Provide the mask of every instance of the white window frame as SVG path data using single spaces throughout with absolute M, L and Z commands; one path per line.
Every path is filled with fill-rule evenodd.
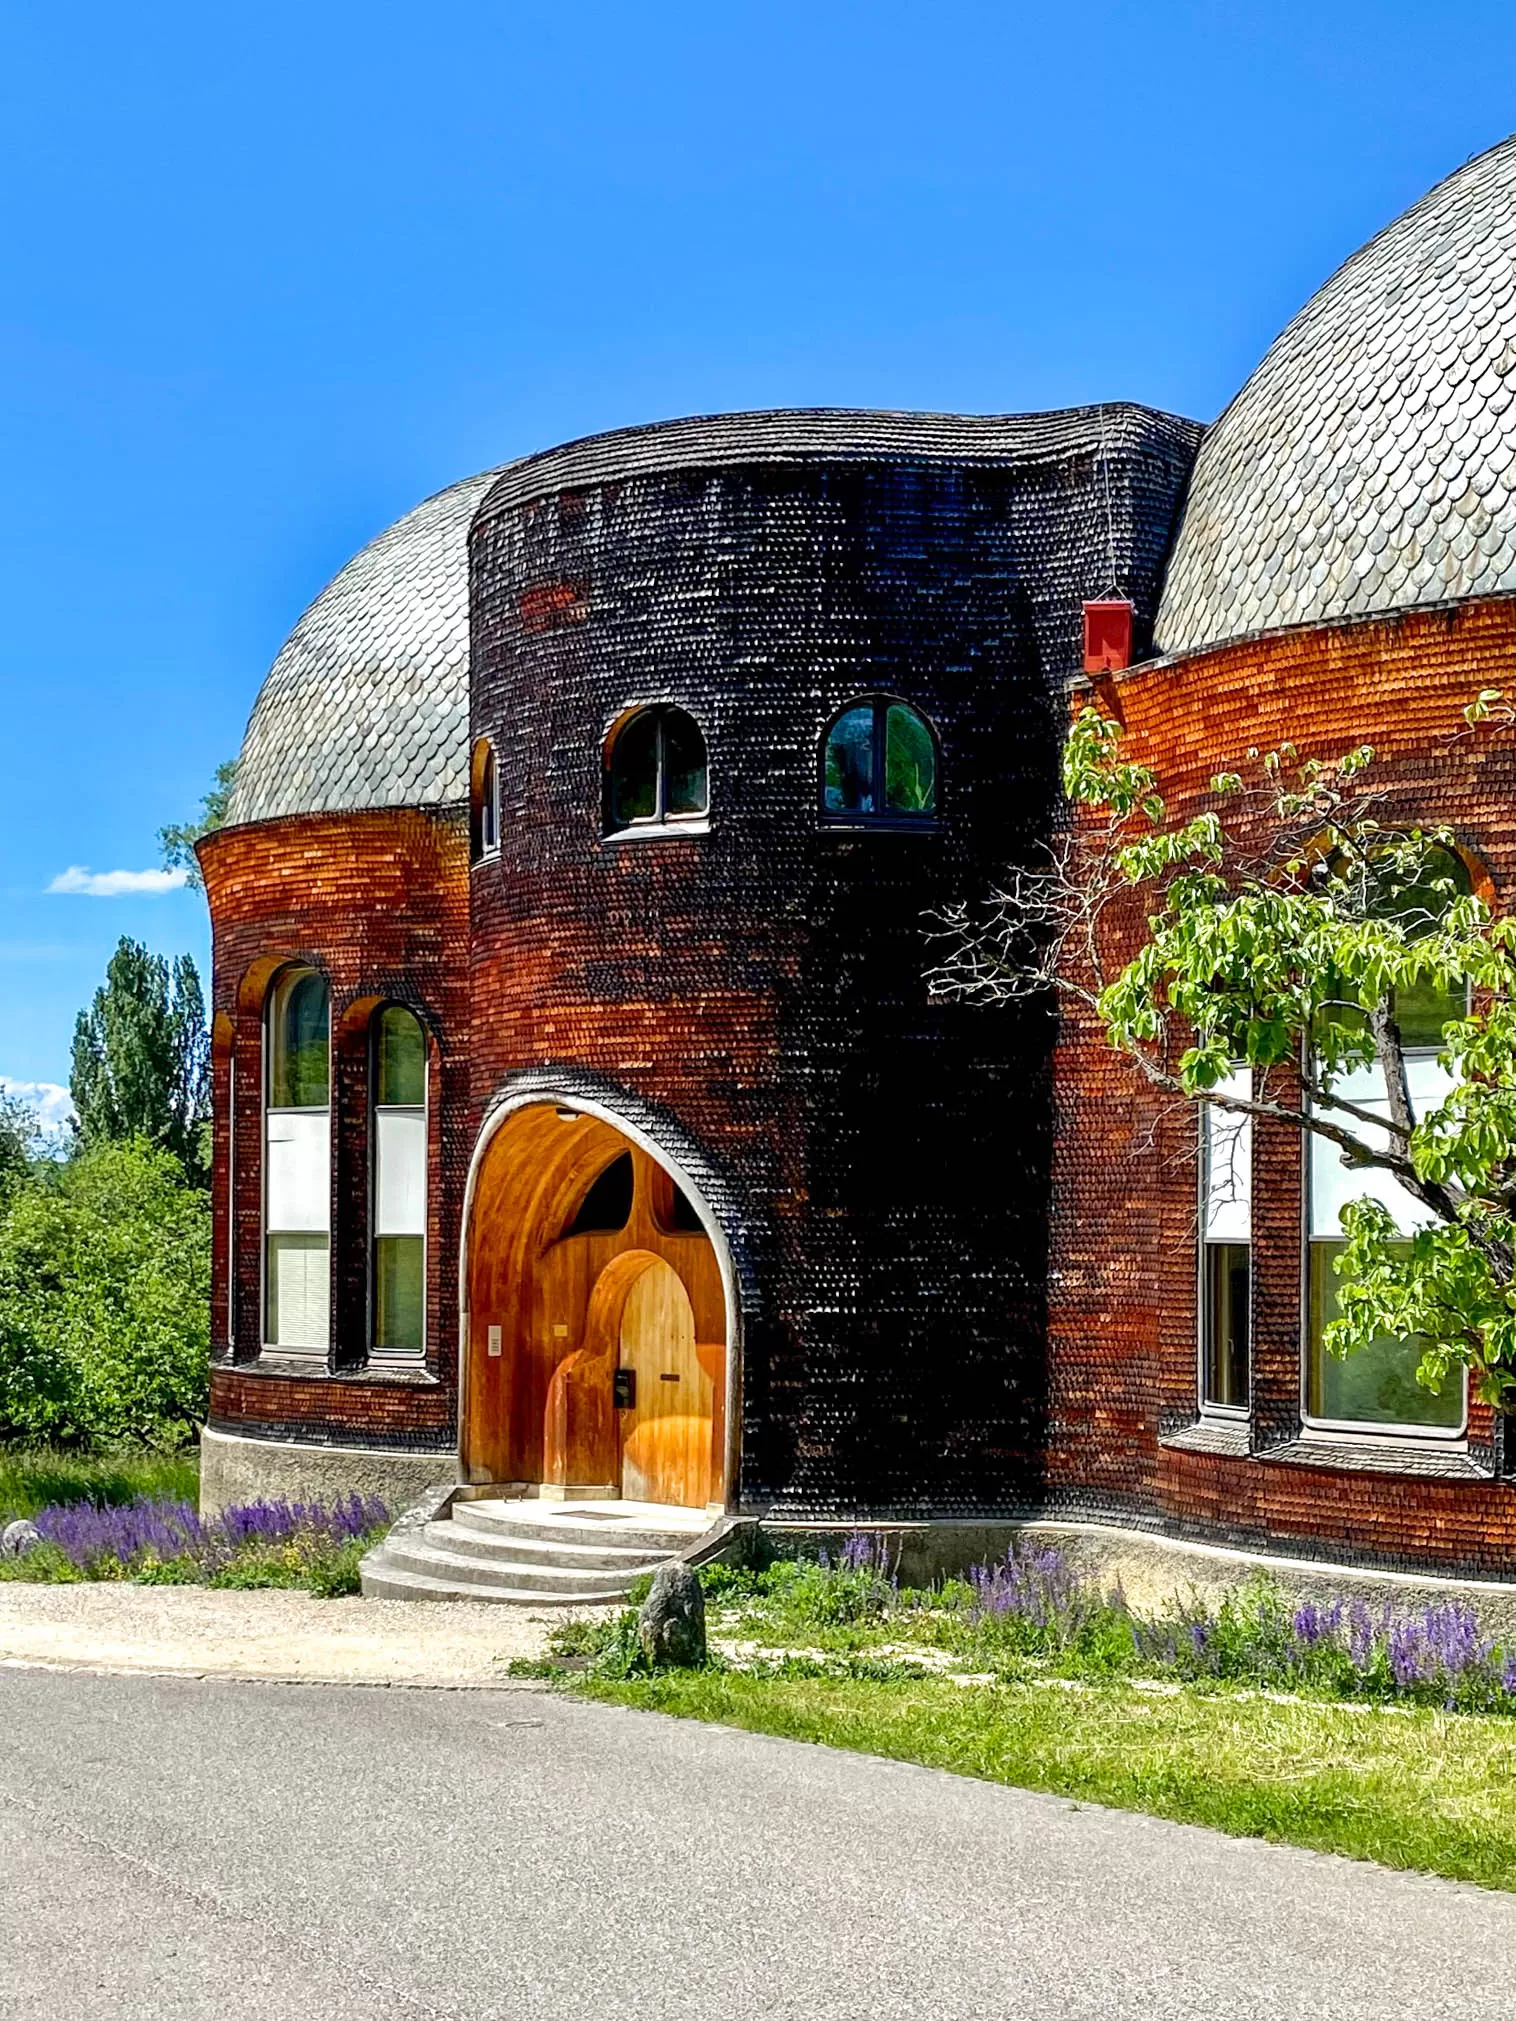
M 1309 1132 L 1302 1159 L 1300 1419 L 1303 1437 L 1321 1442 L 1379 1444 L 1448 1450 L 1467 1447 L 1469 1397 L 1467 1371 L 1462 1372 L 1462 1409 L 1457 1427 L 1399 1424 L 1313 1416 L 1309 1410 L 1311 1363 L 1316 1351 L 1310 1288 L 1314 1246 L 1344 1240 L 1339 1223 L 1336 1235 L 1319 1234 L 1316 1229 L 1316 1163 L 1340 1156 L 1331 1142 Z M 1371 1169 L 1358 1175 L 1361 1183 L 1349 1198 L 1381 1197 L 1406 1235 L 1432 1223 L 1434 1216 L 1413 1201 L 1391 1176 Z M 1407 1049 L 1404 1054 L 1413 1113 L 1440 1099 L 1450 1081 L 1441 1073 L 1442 1087 L 1432 1086 L 1431 1076 L 1414 1070 L 1437 1062 L 1437 1047 Z M 1340 1078 L 1343 1096 L 1367 1108 L 1389 1110 L 1378 1064 Z M 1419 1096 L 1415 1081 L 1425 1083 Z M 1369 1084 L 1359 1085 L 1360 1074 Z
M 430 1037 L 426 1023 L 411 1005 L 390 1002 L 377 1006 L 370 1019 L 369 1066 L 369 1112 L 370 1124 L 368 1254 L 368 1356 L 372 1363 L 414 1367 L 425 1361 L 427 1355 L 429 1308 L 427 1285 L 429 1246 L 427 1230 L 430 1204 L 429 1135 L 430 1097 Z M 378 1243 L 383 1232 L 380 1228 L 382 1117 L 417 1119 L 420 1123 L 421 1259 L 422 1337 L 417 1348 L 382 1346 L 377 1342 L 378 1312 Z M 380 1020 L 387 1009 L 402 1009 L 416 1021 L 423 1043 L 423 1104 L 381 1104 L 378 1100 Z M 409 1230 L 390 1233 L 415 1233 Z
M 261 1352 L 326 1364 L 330 1359 L 332 1336 L 331 1142 L 333 1075 L 330 978 L 308 963 L 293 963 L 278 971 L 267 990 L 262 1027 L 262 1089 L 260 1230 L 259 1253 L 259 1335 Z M 327 1339 L 322 1345 L 279 1344 L 270 1340 L 269 1279 L 269 1246 L 272 1235 L 324 1231 L 275 1229 L 269 1226 L 270 1119 L 283 1115 L 304 1117 L 325 1116 L 327 1139 L 327 1194 L 325 1235 L 327 1247 Z M 327 1103 L 325 1108 L 275 1106 L 270 1100 L 274 1050 L 274 1020 L 279 1011 L 281 990 L 292 978 L 308 973 L 318 976 L 327 990 L 328 1039 L 327 1044 Z
M 1201 1104 L 1200 1135 L 1197 1266 L 1196 1355 L 1197 1402 L 1200 1415 L 1234 1424 L 1249 1421 L 1253 1391 L 1253 1245 L 1252 1206 L 1253 1118 Z M 1208 1257 L 1212 1247 L 1243 1245 L 1249 1250 L 1249 1301 L 1247 1354 L 1247 1404 L 1230 1406 L 1209 1399 L 1207 1335 L 1209 1310 Z M 1228 1132 L 1234 1145 L 1232 1171 L 1238 1197 L 1227 1203 L 1246 1227 L 1246 1235 L 1210 1233 L 1219 1207 L 1213 1193 L 1213 1128 L 1218 1126 Z M 1253 1076 L 1251 1066 L 1238 1066 L 1219 1084 L 1223 1092 L 1251 1100 Z

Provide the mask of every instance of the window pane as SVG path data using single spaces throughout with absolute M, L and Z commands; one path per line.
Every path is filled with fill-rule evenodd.
M 375 1302 L 374 1347 L 380 1349 L 420 1351 L 424 1344 L 424 1238 L 418 1235 L 392 1235 L 378 1238 L 375 1243 Z
M 380 1106 L 424 1106 L 426 1099 L 426 1051 L 423 1029 L 414 1014 L 400 1006 L 389 1006 L 380 1011 L 377 1045 L 376 1103 Z
M 931 734 L 922 718 L 912 708 L 892 703 L 886 713 L 886 798 L 889 811 L 930 815 L 935 809 L 935 750 Z
M 266 1340 L 272 1346 L 326 1350 L 329 1337 L 329 1247 L 327 1235 L 310 1233 L 269 1235 L 267 1239 L 266 1296 Z
M 1203 1109 L 1201 1122 L 1204 1157 L 1205 1204 L 1204 1235 L 1214 1241 L 1247 1243 L 1251 1235 L 1251 1117 L 1207 1104 Z M 1252 1070 L 1243 1068 L 1235 1069 L 1218 1084 L 1218 1092 L 1248 1100 L 1252 1092 Z
M 271 1231 L 325 1233 L 330 1227 L 330 1117 L 326 1109 L 271 1114 L 267 1117 L 265 1183 L 266 1226 Z
M 592 1183 L 566 1233 L 572 1235 L 599 1232 L 616 1232 L 624 1228 L 629 1220 L 633 1203 L 634 1183 L 633 1161 L 629 1153 L 621 1153 Z
M 658 716 L 654 711 L 644 711 L 625 726 L 617 737 L 612 752 L 612 818 L 619 825 L 655 818 L 657 810 L 657 761 L 659 734 Z
M 1243 1409 L 1248 1403 L 1248 1358 L 1250 1250 L 1246 1243 L 1207 1243 L 1204 1250 L 1205 1272 L 1205 1345 L 1204 1402 Z
M 425 1111 L 418 1109 L 385 1109 L 375 1114 L 375 1183 L 373 1191 L 374 1234 L 424 1234 L 426 1223 L 426 1178 L 427 1152 Z
M 1371 893 L 1371 913 L 1400 921 L 1413 941 L 1433 932 L 1455 897 L 1468 892 L 1470 884 L 1467 868 L 1459 857 L 1440 848 L 1429 851 L 1425 875 L 1414 884 L 1395 881 L 1392 869 L 1385 868 L 1378 889 Z M 1444 1023 L 1467 1014 L 1467 991 L 1460 987 L 1447 991 L 1429 979 L 1394 994 L 1394 1011 L 1405 1047 L 1439 1048 Z
M 498 789 L 496 759 L 492 747 L 486 753 L 481 770 L 480 797 L 480 827 L 481 845 L 484 850 L 494 849 L 498 841 Z
M 1308 1410 L 1312 1417 L 1346 1423 L 1457 1430 L 1464 1416 L 1463 1385 L 1455 1378 L 1445 1382 L 1441 1394 L 1434 1394 L 1415 1381 L 1424 1346 L 1419 1339 L 1399 1340 L 1384 1335 L 1362 1352 L 1340 1359 L 1325 1352 L 1321 1344 L 1324 1327 L 1337 1315 L 1338 1279 L 1332 1266 L 1345 1244 L 1318 1240 L 1310 1244 L 1310 1351 L 1308 1375 Z
M 328 991 L 324 978 L 310 971 L 299 972 L 282 979 L 276 988 L 271 1019 L 271 1046 L 269 1104 L 275 1108 L 327 1107 L 329 1096 L 329 1024 Z
M 829 813 L 871 813 L 876 811 L 873 754 L 874 706 L 865 705 L 846 711 L 833 725 L 828 735 L 825 755 L 824 808 Z
M 1313 1133 L 1310 1150 L 1310 1234 L 1326 1240 L 1336 1240 L 1341 1232 L 1340 1208 L 1351 1200 L 1368 1197 L 1383 1202 L 1400 1232 L 1409 1234 L 1436 1221 L 1433 1211 L 1416 1200 L 1383 1168 L 1346 1166 L 1335 1146 Z M 1424 1116 L 1444 1099 L 1455 1083 L 1434 1056 L 1425 1054 L 1407 1059 L 1407 1080 L 1414 1116 Z M 1389 1113 L 1383 1079 L 1376 1066 L 1342 1075 L 1334 1085 L 1343 1097 L 1377 1116 Z M 1359 1126 L 1367 1143 L 1390 1142 L 1370 1124 Z
M 663 717 L 665 812 L 669 816 L 698 814 L 706 811 L 708 796 L 707 758 L 704 741 L 698 726 L 684 711 L 669 709 Z
M 1459 986 L 1449 990 L 1440 988 L 1434 980 L 1428 979 L 1394 993 L 1393 1010 L 1401 1033 L 1402 1045 L 1407 1048 L 1437 1048 L 1441 1047 L 1443 1025 L 1468 1014 L 1467 990 Z

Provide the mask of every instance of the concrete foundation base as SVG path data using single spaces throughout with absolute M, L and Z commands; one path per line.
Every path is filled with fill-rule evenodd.
M 1109 1591 L 1118 1585 L 1138 1612 L 1156 1612 L 1176 1600 L 1192 1598 L 1211 1602 L 1261 1572 L 1297 1600 L 1365 1599 L 1371 1606 L 1389 1602 L 1400 1612 L 1456 1599 L 1476 1607 L 1484 1632 L 1502 1636 L 1516 1635 L 1516 1583 L 1445 1578 L 1433 1574 L 1394 1572 L 1210 1546 L 1105 1524 L 1033 1520 L 1020 1523 L 931 1522 L 890 1524 L 761 1522 L 765 1535 L 810 1549 L 823 1544 L 835 1552 L 848 1535 L 879 1536 L 902 1584 L 921 1585 L 964 1573 L 970 1565 L 1002 1558 L 1014 1536 L 1060 1549 L 1079 1574 Z
M 246 1438 L 207 1428 L 202 1434 L 200 1509 L 208 1517 L 228 1506 L 264 1498 L 327 1499 L 353 1492 L 380 1496 L 397 1515 L 433 1486 L 454 1483 L 459 1473 L 453 1454 L 418 1454 L 357 1447 L 335 1447 Z

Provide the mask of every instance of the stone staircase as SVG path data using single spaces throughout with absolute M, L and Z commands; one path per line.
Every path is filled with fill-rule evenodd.
M 368 1597 L 440 1601 L 468 1600 L 540 1607 L 610 1605 L 624 1601 L 633 1581 L 684 1551 L 707 1533 L 715 1519 L 705 1511 L 621 1501 L 558 1502 L 541 1499 L 458 1499 L 455 1488 L 434 1491 L 401 1519 L 360 1564 L 362 1591 Z

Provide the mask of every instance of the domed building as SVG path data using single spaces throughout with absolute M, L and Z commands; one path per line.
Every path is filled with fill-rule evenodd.
M 1408 1390 L 1394 1344 L 1352 1380 L 1320 1357 L 1328 1185 L 1289 1132 L 1254 1131 L 1245 1196 L 1212 1213 L 1193 1119 L 1146 1112 L 1126 1069 L 1080 1021 L 931 1002 L 925 920 L 1052 833 L 1061 727 L 1091 668 L 1181 806 L 1252 745 L 1376 746 L 1398 811 L 1447 823 L 1496 894 L 1515 871 L 1505 759 L 1451 749 L 1444 732 L 1474 688 L 1516 681 L 1516 142 L 1463 168 L 1353 258 L 1302 311 L 1212 428 L 1128 404 L 1003 418 L 818 411 L 708 417 L 596 436 L 463 481 L 416 508 L 350 563 L 297 623 L 250 718 L 226 826 L 200 846 L 214 929 L 216 1282 L 206 1500 L 359 1486 L 423 1506 L 369 1578 L 375 1592 L 591 1598 L 619 1590 L 631 1568 L 726 1521 L 923 1524 L 963 1538 L 1031 1515 L 1205 1544 L 1488 1575 L 1511 1561 L 1516 1503 L 1497 1426 L 1478 1404 Z

